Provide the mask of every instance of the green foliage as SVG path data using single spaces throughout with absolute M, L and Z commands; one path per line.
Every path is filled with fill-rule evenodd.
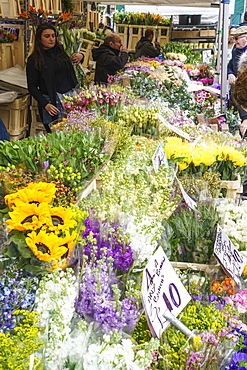
M 171 42 L 169 43 L 164 44 L 163 48 L 163 52 L 164 54 L 169 53 L 176 53 L 183 54 L 187 57 L 186 62 L 187 63 L 192 63 L 192 64 L 203 61 L 202 60 L 201 53 L 199 52 L 193 51 L 193 47 L 189 45 L 186 45 L 182 43 Z
M 232 109 L 226 111 L 226 122 L 229 126 L 229 129 L 230 133 L 234 134 L 239 128 L 240 122 L 240 120 L 238 112 Z
M 30 137 L 26 139 L 15 142 L 0 142 L 0 166 L 8 167 L 9 163 L 15 166 L 21 165 L 22 167 L 26 167 L 27 171 L 34 173 L 42 171 L 42 166 L 45 161 L 49 161 L 50 166 L 59 167 L 60 164 L 63 167 L 71 167 L 71 173 L 75 172 L 80 174 L 81 179 L 89 179 L 98 171 L 99 167 L 109 156 L 102 151 L 106 139 L 97 134 L 92 134 L 88 132 L 54 132 L 48 135 L 40 137 Z M 64 181 L 70 185 L 70 179 Z
M 218 219 L 218 214 L 213 206 L 208 207 L 202 206 L 197 208 L 200 213 L 196 212 L 191 209 L 183 209 L 179 212 L 172 215 L 168 221 L 168 223 L 172 230 L 170 237 L 170 242 L 172 246 L 172 255 L 171 259 L 177 261 L 184 262 L 205 263 L 209 263 L 213 253 L 215 236 Z

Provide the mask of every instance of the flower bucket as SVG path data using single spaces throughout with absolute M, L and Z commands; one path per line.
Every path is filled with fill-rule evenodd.
M 222 180 L 221 183 L 221 187 L 227 189 L 226 198 L 228 198 L 235 199 L 237 196 L 237 194 L 241 193 L 241 181 L 240 176 L 238 173 L 237 178 L 236 180 L 229 181 L 231 180 Z

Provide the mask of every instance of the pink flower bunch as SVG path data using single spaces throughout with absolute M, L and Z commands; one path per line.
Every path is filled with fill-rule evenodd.
M 184 68 L 184 63 L 178 60 L 165 60 L 160 64 L 164 65 L 173 66 L 177 66 L 183 68 Z
M 208 92 L 203 90 L 199 90 L 201 91 L 196 92 L 195 97 L 196 102 L 199 103 L 204 103 L 206 99 L 207 99 L 211 98 L 211 94 Z
M 217 119 L 219 126 L 223 126 L 221 125 L 226 124 L 226 117 L 224 115 L 220 115 L 222 116 L 217 117 Z
M 89 112 L 95 111 L 104 114 L 108 111 L 113 107 L 118 106 L 124 102 L 125 96 L 124 92 L 122 91 L 117 92 L 113 90 L 114 89 L 109 90 L 105 87 L 99 86 L 100 87 L 94 86 L 89 90 L 82 90 L 78 95 L 72 96 L 66 96 L 63 105 L 64 108 L 68 113 L 72 111 Z
M 229 304 L 235 308 L 238 312 L 238 313 L 242 313 L 242 314 L 247 312 L 247 290 L 242 290 L 242 291 L 233 295 L 224 298 L 227 304 Z
M 203 85 L 209 85 L 213 84 L 213 81 L 215 81 L 211 78 L 204 78 L 197 80 L 201 82 L 202 82 Z
M 184 125 L 194 126 L 194 124 L 193 120 L 189 117 L 187 117 L 186 112 L 182 111 L 178 111 L 173 117 L 171 123 L 173 125 L 179 127 L 186 126 Z

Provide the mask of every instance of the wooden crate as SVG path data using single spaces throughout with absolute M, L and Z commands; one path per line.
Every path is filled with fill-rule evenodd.
M 17 18 L 19 13 L 21 13 L 21 9 L 20 0 L 0 0 L 1 2 L 0 6 L 0 10 L 2 14 L 1 16 L 7 18 Z
M 94 28 L 98 28 L 99 24 L 99 20 L 100 14 L 96 11 L 92 11 L 88 10 L 87 13 L 86 23 L 86 27 L 89 31 L 90 29 L 90 22 L 92 22 Z
M 128 44 L 128 31 L 129 29 L 127 24 L 116 24 L 116 32 L 121 38 L 122 43 L 126 48 Z
M 40 116 L 39 113 L 37 101 L 36 101 L 32 96 L 31 101 L 30 109 L 31 115 L 30 134 L 31 136 L 41 134 L 46 134 L 47 132 L 43 124 Z
M 91 50 L 93 49 L 94 45 L 94 41 L 83 39 L 81 39 L 82 43 L 82 46 L 85 46 L 80 49 L 80 53 L 83 53 L 84 57 L 83 64 L 82 62 L 82 67 L 87 68 L 89 67 L 89 62 L 91 58 Z M 85 45 L 86 43 L 86 46 Z
M 4 17 L 3 7 L 2 4 L 2 0 L 0 0 L 0 17 Z
M 72 1 L 73 9 L 73 13 L 76 14 L 80 14 L 84 13 L 83 5 L 83 1 Z
M 0 43 L 0 70 L 3 70 L 12 67 L 14 67 L 16 63 L 15 57 L 15 53 L 14 42 L 10 42 L 12 43 Z
M 143 30 L 144 26 L 140 25 L 129 25 L 129 33 L 128 50 L 131 51 L 135 51 L 135 48 L 137 43 L 141 38 L 143 35 Z
M 16 99 L 11 103 L 4 104 L 0 104 L 0 115 L 8 131 L 11 140 L 17 140 L 21 138 L 25 137 L 27 129 L 27 120 L 29 100 L 30 96 L 28 94 Z
M 165 44 L 170 42 L 170 27 L 168 26 L 157 26 L 157 40 L 160 44 L 161 46 Z

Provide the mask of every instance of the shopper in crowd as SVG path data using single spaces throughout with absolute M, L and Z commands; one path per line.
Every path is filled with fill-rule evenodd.
M 78 83 L 72 63 L 78 63 L 83 59 L 83 55 L 78 53 L 72 55 L 71 60 L 70 59 L 65 52 L 62 46 L 58 43 L 56 31 L 55 27 L 46 22 L 39 25 L 36 30 L 34 45 L 34 50 L 28 59 L 26 68 L 28 89 L 32 97 L 37 100 L 41 118 L 47 132 L 51 132 L 49 124 L 53 121 L 61 117 L 62 107 L 61 103 L 58 97 L 57 93 L 64 94 L 68 94 Z
M 121 38 L 118 34 L 114 33 L 108 33 L 104 39 L 104 43 L 100 45 L 101 46 L 92 50 L 92 56 L 94 61 L 96 61 L 95 80 L 95 84 L 107 84 L 109 76 L 115 75 L 118 71 L 124 67 L 127 62 L 129 58 L 128 50 L 124 47 L 122 43 Z
M 230 99 L 233 100 L 232 97 L 234 93 L 234 88 L 237 78 L 239 70 L 239 61 L 242 55 L 246 52 L 247 48 L 247 26 L 242 26 L 235 29 L 232 33 L 235 42 L 235 46 L 232 51 L 232 57 L 228 64 L 227 72 L 228 76 L 228 80 L 230 87 Z M 238 105 L 238 110 L 241 121 L 240 127 L 240 131 L 241 135 L 244 135 L 247 128 L 247 112 Z
M 154 33 L 153 29 L 147 29 L 145 32 L 144 36 L 137 42 L 135 50 L 136 50 L 135 57 L 136 59 L 140 57 L 154 58 L 160 55 L 160 44 L 157 42 L 155 42 L 155 47 L 152 42 L 154 37 Z
M 237 25 L 232 25 L 229 30 L 228 39 L 228 45 L 227 58 L 228 62 L 231 60 L 232 56 L 232 51 L 235 47 L 235 39 L 233 35 L 235 31 L 239 26 Z
M 243 22 L 238 25 L 240 26 L 247 26 L 247 10 L 244 14 Z

